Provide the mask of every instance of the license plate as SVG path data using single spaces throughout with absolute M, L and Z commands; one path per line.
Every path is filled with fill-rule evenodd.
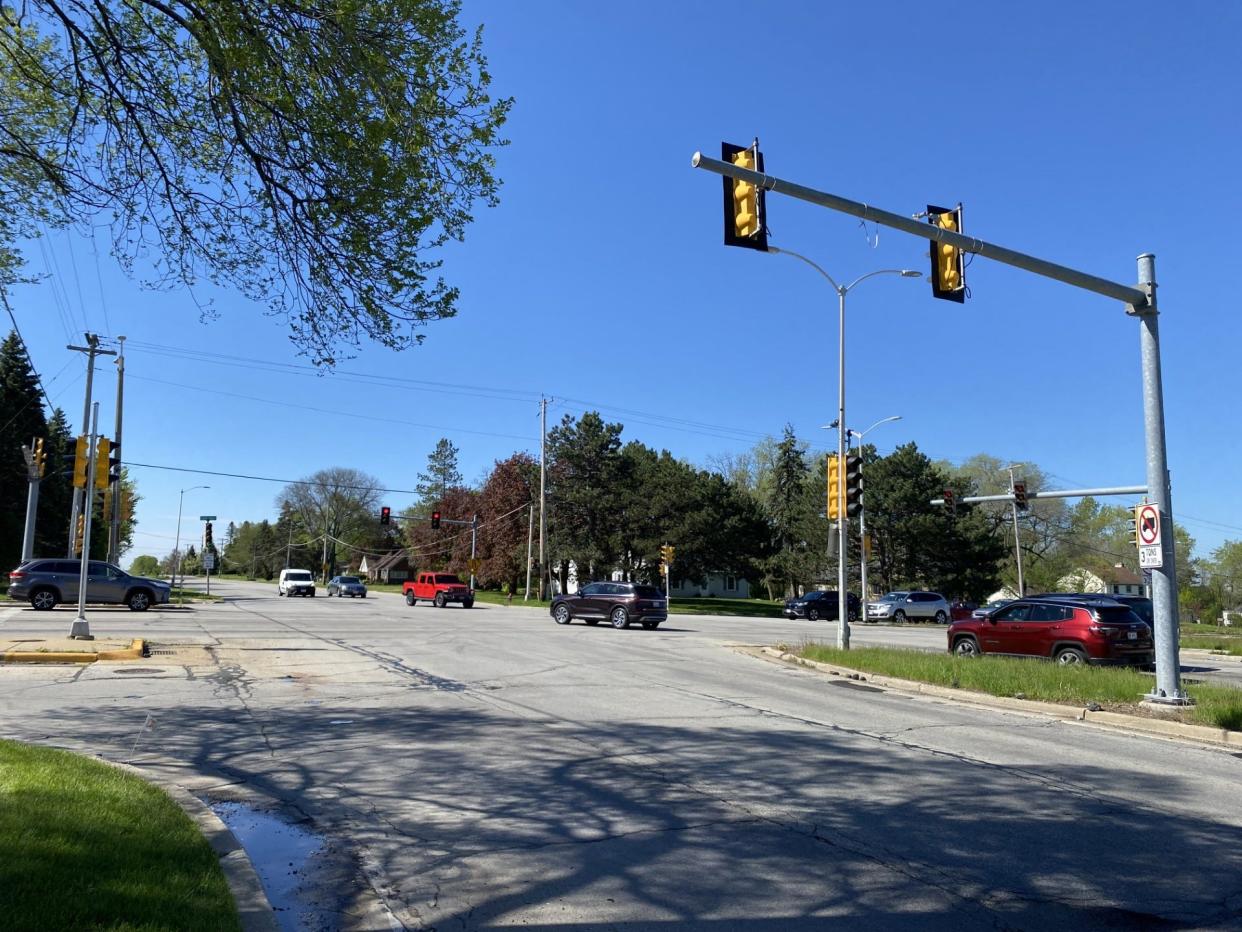
M 1137 632 L 1131 631 L 1127 633 L 1127 638 L 1130 640 L 1137 640 Z

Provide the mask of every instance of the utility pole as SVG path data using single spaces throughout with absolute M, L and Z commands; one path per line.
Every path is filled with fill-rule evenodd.
M 548 579 L 548 569 L 545 562 L 546 532 L 545 516 L 546 502 L 546 418 L 548 399 L 541 396 L 540 406 L 541 411 L 540 484 L 539 527 L 539 565 L 540 569 L 539 588 L 539 597 L 541 601 L 547 598 L 546 580 Z
M 1019 530 L 1018 508 L 1016 495 L 1012 502 L 1012 520 L 1015 538 L 1015 550 L 1018 584 L 1018 597 L 1022 598 L 1025 594 Z M 1015 483 L 1014 470 L 1017 464 L 1010 464 L 1008 468 L 1010 480 L 1010 495 L 1014 497 L 1015 489 Z
M 124 364 L 123 347 L 126 337 L 120 336 L 118 340 L 120 347 L 116 362 L 117 366 L 117 393 L 113 450 L 118 463 L 118 471 L 116 477 L 111 481 L 110 490 L 112 504 L 107 561 L 116 564 L 119 560 L 119 545 L 121 525 L 121 488 L 120 467 L 123 414 L 123 396 Z
M 532 504 L 529 509 L 528 532 L 528 542 L 526 568 L 526 583 L 525 588 L 524 601 L 528 601 L 530 597 L 531 579 L 531 568 L 533 531 L 534 511 L 534 505 Z
M 94 360 L 97 355 L 117 355 L 114 351 L 99 349 L 99 338 L 96 334 L 85 333 L 87 347 L 67 345 L 68 349 L 88 354 L 88 361 L 83 420 L 83 434 L 88 434 L 92 431 L 91 418 L 91 411 L 94 365 Z M 78 516 L 82 513 L 83 502 L 88 500 L 86 494 L 90 491 L 88 482 L 88 489 L 74 489 L 72 503 L 69 530 L 68 558 L 73 558 L 73 545 Z
M 472 591 L 475 587 L 475 573 L 473 568 L 476 557 L 478 518 L 477 513 L 472 516 L 470 524 L 471 528 L 471 541 L 470 564 L 471 568 L 470 577 L 470 588 Z

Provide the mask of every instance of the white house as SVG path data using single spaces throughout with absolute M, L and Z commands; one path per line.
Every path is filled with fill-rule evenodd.
M 1107 594 L 1122 594 L 1150 596 L 1149 587 L 1142 578 L 1119 563 L 1097 575 L 1086 568 L 1079 568 L 1058 580 L 1057 586 L 1060 591 L 1075 592 L 1095 592 Z

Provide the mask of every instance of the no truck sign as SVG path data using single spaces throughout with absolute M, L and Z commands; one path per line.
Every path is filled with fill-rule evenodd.
M 1162 532 L 1159 512 L 1156 504 L 1144 503 L 1136 508 L 1136 535 L 1139 552 L 1139 564 L 1141 568 L 1159 568 L 1163 566 L 1162 547 Z

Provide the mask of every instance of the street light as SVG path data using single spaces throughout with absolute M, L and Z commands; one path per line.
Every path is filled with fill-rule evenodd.
M 180 573 L 181 565 L 181 554 L 179 548 L 179 540 L 182 509 L 182 505 L 185 492 L 200 489 L 209 489 L 210 485 L 199 485 L 201 486 L 190 487 L 180 490 L 177 525 L 176 540 L 174 550 L 176 561 L 172 578 L 172 586 L 176 589 L 177 578 Z M 182 598 L 179 595 L 179 604 Z
M 865 527 L 865 485 L 860 496 L 859 522 L 860 546 L 860 583 L 862 620 L 866 621 L 867 593 L 867 555 Z M 901 415 L 894 415 L 879 420 L 861 432 L 851 430 L 847 433 L 858 441 L 859 449 L 858 459 L 861 482 L 862 453 L 863 437 L 872 430 L 883 424 L 901 419 Z
M 819 265 L 803 255 L 768 245 L 768 253 L 789 255 L 802 261 L 817 271 L 831 284 L 839 299 L 839 400 L 837 420 L 839 461 L 843 464 L 846 451 L 845 404 L 845 298 L 849 291 L 868 278 L 885 274 L 893 274 L 908 278 L 922 278 L 922 272 L 909 269 L 883 269 L 864 274 L 842 287 Z M 847 584 L 847 556 L 846 551 L 848 514 L 843 506 L 840 511 L 838 526 L 838 648 L 844 650 L 849 649 L 849 634 Z M 841 469 L 838 473 L 837 501 L 843 505 L 845 501 L 845 472 Z

